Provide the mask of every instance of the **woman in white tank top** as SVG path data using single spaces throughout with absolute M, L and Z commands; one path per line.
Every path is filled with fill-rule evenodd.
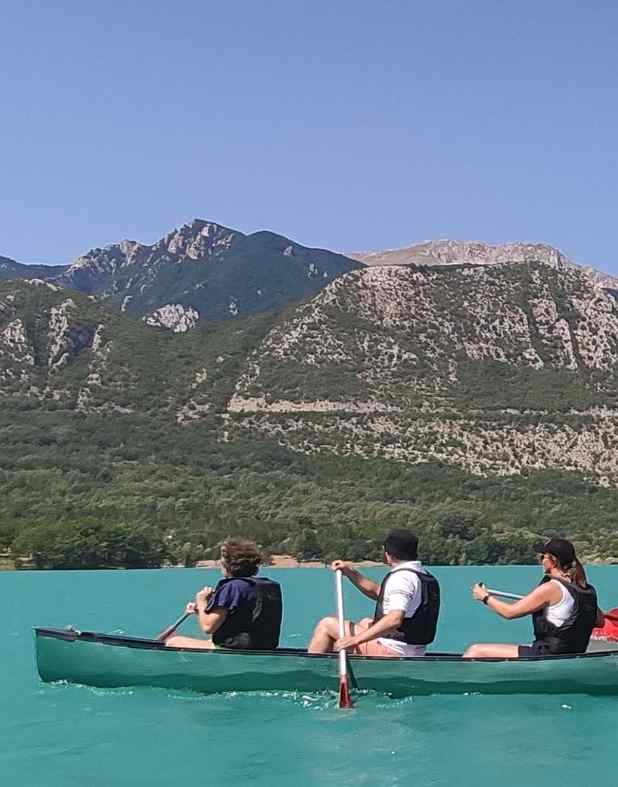
M 531 645 L 516 645 L 492 643 L 473 644 L 463 653 L 463 658 L 516 658 L 585 651 L 592 627 L 603 625 L 603 614 L 596 604 L 596 593 L 593 587 L 587 584 L 583 570 L 576 557 L 573 545 L 565 539 L 551 539 L 543 544 L 536 545 L 545 576 L 544 580 L 526 596 L 512 604 L 501 601 L 494 597 L 480 584 L 475 584 L 472 589 L 472 595 L 506 620 L 532 615 L 534 620 L 535 640 Z

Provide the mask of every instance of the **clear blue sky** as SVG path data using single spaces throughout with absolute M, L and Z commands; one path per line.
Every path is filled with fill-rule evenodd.
M 434 238 L 550 242 L 578 261 L 618 274 L 618 4 L 600 0 L 587 6 L 579 0 L 484 0 L 417 2 L 410 0 L 272 0 L 208 2 L 22 0 L 3 4 L 0 31 L 0 254 L 25 262 L 65 262 L 88 249 L 126 237 L 149 243 L 193 217 L 207 218 L 247 232 L 266 227 L 303 243 L 341 250 L 378 249 Z

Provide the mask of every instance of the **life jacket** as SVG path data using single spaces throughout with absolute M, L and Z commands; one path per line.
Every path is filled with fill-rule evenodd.
M 550 653 L 559 654 L 584 653 L 587 648 L 590 637 L 595 624 L 597 612 L 597 597 L 595 589 L 592 585 L 588 585 L 584 588 L 575 583 L 568 582 L 556 577 L 545 576 L 539 584 L 554 580 L 564 586 L 574 600 L 574 604 L 571 614 L 561 626 L 557 626 L 549 621 L 546 616 L 546 606 L 532 614 L 535 640 L 545 643 Z
M 252 585 L 256 592 L 256 600 L 252 610 L 236 609 L 229 613 L 220 627 L 213 633 L 212 638 L 215 645 L 229 649 L 274 650 L 278 648 L 283 610 L 281 589 L 279 583 L 264 577 L 232 577 L 221 580 L 217 585 L 217 589 L 230 581 L 239 579 Z
M 402 571 L 408 571 L 415 574 L 419 578 L 421 586 L 421 601 L 417 609 L 411 617 L 405 617 L 398 628 L 384 635 L 388 638 L 415 645 L 425 645 L 431 643 L 435 638 L 440 606 L 440 588 L 437 579 L 427 572 L 406 568 L 395 569 L 386 575 L 381 584 L 374 615 L 374 623 L 384 617 L 383 601 L 386 584 L 389 578 L 395 573 Z

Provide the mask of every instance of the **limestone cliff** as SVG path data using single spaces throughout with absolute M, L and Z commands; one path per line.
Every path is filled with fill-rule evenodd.
M 512 473 L 539 467 L 579 470 L 603 483 L 618 484 L 618 308 L 615 301 L 582 271 L 543 265 L 507 263 L 488 267 L 460 268 L 372 267 L 340 278 L 271 331 L 249 360 L 228 406 L 235 426 L 270 436 L 304 451 L 326 450 L 370 456 L 381 455 L 412 462 L 431 460 L 454 463 L 478 473 Z
M 609 289 L 618 288 L 618 278 L 589 266 L 579 266 L 557 249 L 549 245 L 517 242 L 494 245 L 476 241 L 436 240 L 428 241 L 403 248 L 369 252 L 352 252 L 349 256 L 367 265 L 395 265 L 410 264 L 435 266 L 440 265 L 489 265 L 537 261 L 559 270 L 582 269 L 590 275 L 596 282 Z

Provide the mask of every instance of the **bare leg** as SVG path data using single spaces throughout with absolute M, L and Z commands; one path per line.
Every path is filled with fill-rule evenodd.
M 165 642 L 165 647 L 184 648 L 209 649 L 214 649 L 215 646 L 211 639 L 204 640 L 185 636 L 170 636 Z
M 338 619 L 334 617 L 325 617 L 316 626 L 307 649 L 309 653 L 323 653 L 332 652 L 334 643 L 339 637 L 339 626 Z M 350 621 L 345 621 L 344 625 L 346 635 L 350 636 L 369 627 L 373 622 L 371 618 L 366 618 L 357 623 Z
M 463 658 L 517 658 L 519 655 L 518 645 L 483 643 L 471 645 L 463 654 Z
M 339 630 L 338 619 L 334 617 L 326 617 L 321 619 L 315 628 L 307 649 L 309 653 L 326 653 L 332 651 L 334 642 L 339 638 Z M 350 621 L 345 621 L 345 628 L 346 634 L 350 635 Z

